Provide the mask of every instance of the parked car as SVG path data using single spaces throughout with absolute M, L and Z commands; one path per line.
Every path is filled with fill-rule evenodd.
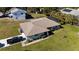
M 2 43 L 0 43 L 0 44 L 0 48 L 4 46 L 6 45 Z
M 25 40 L 25 37 L 24 39 L 21 35 L 20 37 L 14 37 L 10 39 L 7 40 L 7 44 L 12 44 Z

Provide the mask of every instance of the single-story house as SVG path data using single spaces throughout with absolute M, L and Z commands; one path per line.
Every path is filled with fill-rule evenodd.
M 79 10 L 69 8 L 65 8 L 61 10 L 60 11 L 65 14 L 70 14 L 75 16 L 79 18 Z
M 26 17 L 26 13 L 28 13 L 24 10 L 17 8 L 11 8 L 10 10 L 6 12 L 7 16 L 11 18 L 19 20 L 24 19 L 25 21 Z
M 36 40 L 37 39 L 46 37 L 54 33 L 52 33 L 52 30 L 56 30 L 60 28 L 60 24 L 56 22 L 45 17 L 37 19 L 34 19 L 29 22 L 21 23 L 20 26 L 20 32 L 23 33 L 24 33 L 28 40 Z

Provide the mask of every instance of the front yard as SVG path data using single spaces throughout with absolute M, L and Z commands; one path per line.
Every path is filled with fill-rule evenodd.
M 0 19 L 0 39 L 9 38 L 7 37 L 15 36 L 21 33 L 18 32 L 19 25 L 19 22 L 7 19 Z
M 53 36 L 48 39 L 44 41 L 40 42 L 37 44 L 28 46 L 27 49 L 28 50 L 37 50 L 35 51 L 42 50 L 44 51 L 47 50 L 45 51 L 50 50 L 48 51 L 52 50 L 56 50 L 57 51 L 62 50 L 60 51 L 65 50 L 79 50 L 79 35 L 76 34 L 79 32 L 79 27 L 70 25 L 64 25 L 63 27 L 65 28 L 58 30 L 54 32 L 56 34 L 52 35 Z
M 79 34 L 78 36 L 79 31 L 79 27 L 77 26 L 73 26 L 68 24 L 63 26 L 63 27 L 65 27 L 54 32 L 54 34 L 46 40 L 40 42 L 26 47 L 21 47 L 21 44 L 19 43 L 9 47 L 0 49 L 2 52 L 2 50 L 7 51 L 15 51 L 13 50 L 18 51 L 20 50 L 21 52 L 21 50 L 24 51 L 29 51 L 27 50 L 32 51 L 64 51 L 65 49 L 65 51 L 69 50 L 67 51 L 72 50 L 79 50 Z

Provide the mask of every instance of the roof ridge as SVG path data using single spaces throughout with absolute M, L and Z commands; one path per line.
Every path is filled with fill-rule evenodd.
M 44 28 L 40 26 L 33 24 L 33 25 L 30 32 L 29 31 L 28 36 L 32 31 L 33 29 L 37 28 L 41 28 L 43 30 L 50 31 L 46 28 Z

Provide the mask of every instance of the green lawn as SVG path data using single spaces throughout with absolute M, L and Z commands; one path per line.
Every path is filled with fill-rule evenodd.
M 41 50 L 45 51 L 49 50 L 47 51 L 52 50 L 50 51 L 54 50 L 58 50 L 56 51 L 63 50 L 79 50 L 79 35 L 76 34 L 79 32 L 79 27 L 76 26 L 66 25 L 63 27 L 65 28 L 55 31 L 55 34 L 51 36 L 53 37 L 51 37 L 47 40 L 37 43 L 39 44 L 32 45 L 26 48 L 29 50 L 37 50 L 35 51 Z
M 1 39 L 9 37 L 14 36 L 19 34 L 18 30 L 19 26 L 19 22 L 7 19 L 0 19 L 0 39 Z
M 47 16 L 43 14 L 39 14 L 31 13 L 31 16 L 35 18 L 38 18 L 45 17 Z
M 61 29 L 54 32 L 56 34 L 54 34 L 46 40 L 40 42 L 36 44 L 31 45 L 26 47 L 21 47 L 21 44 L 19 43 L 10 47 L 5 48 L 1 49 L 0 50 L 2 50 L 6 51 L 6 50 L 10 51 L 14 50 L 13 51 L 15 50 L 16 51 L 21 51 L 21 50 L 25 51 L 29 50 L 30 51 L 64 51 L 65 49 L 65 51 L 69 50 L 67 51 L 72 50 L 79 50 L 79 35 L 77 34 L 79 31 L 79 27 L 77 26 L 67 25 L 62 26 L 65 27 Z

